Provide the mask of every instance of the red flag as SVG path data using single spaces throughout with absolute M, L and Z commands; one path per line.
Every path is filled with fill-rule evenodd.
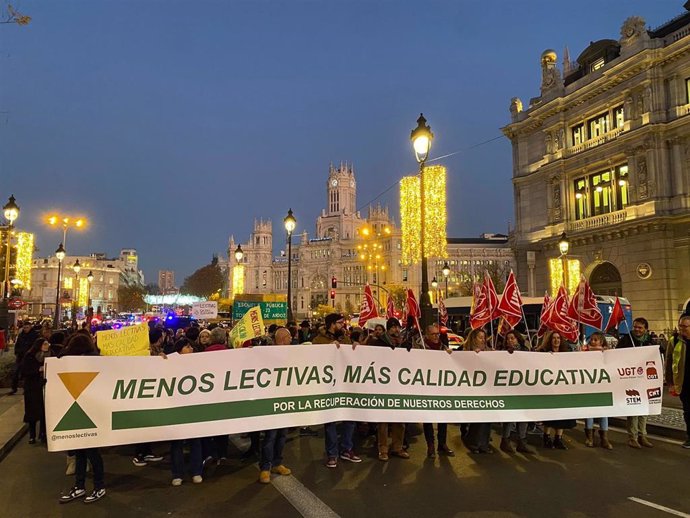
M 374 300 L 370 285 L 366 283 L 364 290 L 364 296 L 362 300 L 358 322 L 359 326 L 363 327 L 369 319 L 378 317 L 378 313 Z
M 475 283 L 473 287 L 473 302 L 470 317 L 470 325 L 473 330 L 480 328 L 490 321 L 490 316 L 488 302 L 486 294 L 486 286 L 483 284 L 479 284 Z
M 595 328 L 601 330 L 603 321 L 603 317 L 596 303 L 596 298 L 589 284 L 583 276 L 574 294 L 568 307 L 568 316 L 574 320 Z
M 387 296 L 387 306 L 386 317 L 389 318 L 396 318 L 394 302 L 390 294 L 390 292 Z
M 438 300 L 438 304 L 439 318 L 440 323 L 446 326 L 448 322 L 448 312 L 446 307 L 444 303 L 442 294 L 439 292 Z
M 505 337 L 508 332 L 515 327 L 511 324 L 505 316 L 504 316 L 502 317 L 501 317 L 498 329 L 498 332 L 500 336 Z
M 407 308 L 406 315 L 407 317 L 411 316 L 415 318 L 421 318 L 421 311 L 419 306 L 416 300 L 412 289 L 408 289 L 407 294 L 407 305 L 406 303 Z
M 619 324 L 625 320 L 625 316 L 622 307 L 620 303 L 620 299 L 616 296 L 616 301 L 614 305 L 613 309 L 606 326 L 605 330 L 607 331 L 612 328 L 617 328 Z
M 550 309 L 545 318 L 545 323 L 546 327 L 561 334 L 562 337 L 571 342 L 577 342 L 579 335 L 579 331 L 577 323 L 568 317 L 568 297 L 564 286 L 561 286 L 555 299 L 551 305 Z
M 544 335 L 547 329 L 546 323 L 546 319 L 549 312 L 552 301 L 547 291 L 545 294 L 543 303 L 540 315 L 540 325 L 538 331 L 537 336 L 540 337 Z
M 510 274 L 507 281 L 500 301 L 498 305 L 498 309 L 507 324 L 512 330 L 522 319 L 522 301 L 519 289 L 517 285 L 514 273 L 511 268 Z
M 492 280 L 487 270 L 485 270 L 484 275 L 484 284 L 486 288 L 487 297 L 490 313 L 491 314 L 490 319 L 491 320 L 495 319 L 501 316 L 501 313 L 498 307 L 499 303 L 499 299 Z

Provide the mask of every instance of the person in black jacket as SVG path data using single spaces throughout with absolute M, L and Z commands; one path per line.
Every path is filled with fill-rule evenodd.
M 26 354 L 23 359 L 21 366 L 21 374 L 24 380 L 24 399 L 25 409 L 24 422 L 28 423 L 29 431 L 29 444 L 36 444 L 36 424 L 40 422 L 39 431 L 39 438 L 42 443 L 46 441 L 45 409 L 43 396 L 44 376 L 44 361 L 45 357 L 50 355 L 50 343 L 43 338 L 38 338 Z
M 22 329 L 17 336 L 14 347 L 14 353 L 16 358 L 16 362 L 12 382 L 12 390 L 9 394 L 13 395 L 17 393 L 19 382 L 21 375 L 21 366 L 25 355 L 38 337 L 38 333 L 33 327 L 32 322 L 28 320 L 23 321 Z

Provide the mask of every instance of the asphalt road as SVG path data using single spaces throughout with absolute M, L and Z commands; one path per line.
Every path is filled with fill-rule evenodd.
M 567 432 L 569 451 L 538 449 L 537 456 L 509 455 L 499 452 L 492 455 L 472 455 L 461 444 L 456 426 L 450 426 L 450 442 L 458 456 L 428 460 L 422 434 L 411 439 L 411 460 L 393 458 L 387 463 L 377 461 L 373 438 L 361 440 L 358 449 L 364 460 L 360 465 L 341 462 L 335 470 L 323 467 L 323 438 L 300 438 L 293 434 L 285 449 L 285 462 L 293 471 L 294 477 L 284 477 L 268 486 L 258 484 L 256 463 L 241 463 L 236 452 L 199 486 L 187 481 L 179 488 L 170 487 L 169 460 L 139 469 L 131 464 L 130 447 L 105 449 L 107 496 L 89 507 L 78 501 L 63 505 L 56 503 L 60 492 L 73 484 L 73 478 L 64 476 L 64 454 L 48 453 L 42 446 L 28 445 L 25 438 L 0 464 L 0 514 L 3 518 L 37 516 L 124 517 L 136 516 L 167 517 L 197 516 L 268 517 L 326 516 L 359 517 L 587 517 L 672 517 L 671 513 L 633 501 L 631 497 L 683 513 L 690 513 L 690 496 L 686 489 L 690 476 L 690 450 L 682 450 L 679 445 L 657 441 L 654 449 L 632 450 L 624 444 L 625 435 L 613 433 L 614 451 L 584 448 L 581 429 Z M 531 436 L 530 441 L 537 447 L 541 437 Z M 155 450 L 163 454 L 167 445 L 159 444 Z M 494 432 L 493 445 L 499 444 Z

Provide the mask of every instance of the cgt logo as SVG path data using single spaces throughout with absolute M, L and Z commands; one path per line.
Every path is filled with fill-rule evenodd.
M 642 377 L 644 373 L 644 369 L 640 366 L 632 366 L 628 367 L 618 367 L 617 371 L 621 379 L 629 379 L 633 378 Z
M 657 388 L 647 389 L 647 397 L 650 402 L 653 400 L 660 400 L 662 396 L 662 391 L 661 387 L 655 387 Z
M 659 379 L 658 373 L 654 361 L 647 361 L 646 366 L 646 375 L 647 379 L 651 380 L 655 380 Z
M 57 373 L 63 384 L 74 400 L 74 402 L 56 426 L 54 431 L 66 431 L 98 428 L 80 406 L 77 401 L 80 396 L 98 374 L 98 372 L 72 372 L 70 373 Z
M 641 397 L 639 391 L 635 389 L 625 389 L 626 399 L 626 403 L 629 405 L 637 405 L 641 404 Z

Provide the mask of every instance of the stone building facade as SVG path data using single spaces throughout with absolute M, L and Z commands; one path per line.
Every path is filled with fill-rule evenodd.
M 316 220 L 314 237 L 310 237 L 306 230 L 293 236 L 292 253 L 292 307 L 295 318 L 312 318 L 314 308 L 321 304 L 334 306 L 344 312 L 357 313 L 360 307 L 363 287 L 367 282 L 371 284 L 373 293 L 384 308 L 386 303 L 385 291 L 392 286 L 412 288 L 418 297 L 421 280 L 420 266 L 404 266 L 401 259 L 402 235 L 387 207 L 369 206 L 365 218 L 357 209 L 357 184 L 353 167 L 348 163 L 337 167 L 330 165 L 326 186 L 326 206 Z M 273 226 L 270 221 L 256 220 L 248 241 L 241 243 L 243 254 L 242 264 L 245 268 L 243 293 L 256 294 L 287 293 L 288 266 L 286 236 L 282 223 L 277 230 L 282 251 L 278 256 L 274 256 Z M 462 280 L 468 275 L 478 275 L 483 266 L 492 261 L 514 264 L 513 255 L 506 237 L 491 234 L 475 239 L 448 239 L 448 261 L 451 268 L 449 279 L 449 293 L 457 292 Z M 436 276 L 439 281 L 439 288 L 444 289 L 442 269 L 446 259 L 429 258 L 429 280 Z M 236 263 L 234 253 L 237 247 L 234 237 L 230 237 L 228 248 L 228 263 L 231 267 Z M 362 248 L 366 244 L 370 247 L 376 243 L 378 252 L 368 259 L 362 259 Z M 338 281 L 334 299 L 330 298 L 333 277 Z M 233 286 L 232 267 L 228 269 L 229 285 Z M 363 237 L 361 229 L 368 228 L 369 236 Z
M 513 177 L 516 224 L 511 241 L 515 250 L 520 286 L 530 286 L 530 295 L 537 295 L 558 285 L 564 273 L 557 242 L 564 231 L 571 242 L 565 270 L 573 277 L 585 274 L 596 293 L 623 296 L 631 301 L 634 315 L 645 316 L 656 331 L 672 328 L 690 295 L 690 11 L 655 29 L 647 31 L 643 18 L 631 17 L 623 23 L 618 40 L 606 39 L 591 43 L 573 63 L 566 52 L 561 72 L 554 50 L 546 50 L 541 57 L 541 92 L 524 110 L 522 101 L 514 97 L 510 105 L 511 123 L 502 129 L 513 146 Z

